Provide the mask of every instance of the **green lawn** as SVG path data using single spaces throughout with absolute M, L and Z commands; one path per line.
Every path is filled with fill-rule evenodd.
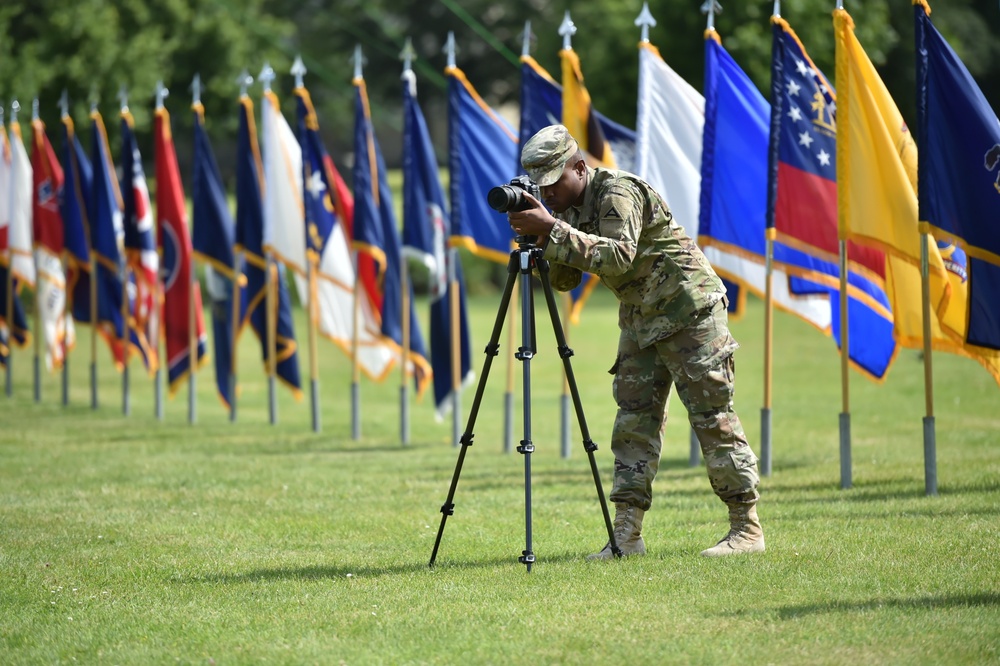
M 923 365 L 915 351 L 904 349 L 883 386 L 851 374 L 854 489 L 839 489 L 838 418 L 840 403 L 839 357 L 833 343 L 793 317 L 776 313 L 773 414 L 774 472 L 762 481 L 760 510 L 769 549 L 764 555 L 713 561 L 697 555 L 725 533 L 725 508 L 711 493 L 704 469 L 688 467 L 688 429 L 675 400 L 653 505 L 644 525 L 648 556 L 601 564 L 583 560 L 607 539 L 589 466 L 576 431 L 570 458 L 559 455 L 560 366 L 543 300 L 538 298 L 538 355 L 532 362 L 534 567 L 530 575 L 517 559 L 524 547 L 524 458 L 503 452 L 503 400 L 510 352 L 506 329 L 492 374 L 434 569 L 427 566 L 459 450 L 451 445 L 451 421 L 436 423 L 431 395 L 412 405 L 411 444 L 399 445 L 398 373 L 383 384 L 362 383 L 363 438 L 350 439 L 349 361 L 335 346 L 320 342 L 322 433 L 311 431 L 308 394 L 298 403 L 282 388 L 277 425 L 268 424 L 266 386 L 256 340 L 247 334 L 240 342 L 242 392 L 238 422 L 232 424 L 214 391 L 211 366 L 197 377 L 198 423 L 188 424 L 186 386 L 167 404 L 165 421 L 154 418 L 152 383 L 132 365 L 132 415 L 121 415 L 121 382 L 102 343 L 99 410 L 90 409 L 88 330 L 72 355 L 72 404 L 60 405 L 58 376 L 45 376 L 41 404 L 32 400 L 31 351 L 14 351 L 14 397 L 0 399 L 0 664 L 493 664 L 522 662 L 548 664 L 975 664 L 1000 662 L 1000 392 L 985 371 L 966 358 L 934 355 L 939 496 L 925 497 L 922 441 Z M 606 488 L 611 484 L 608 438 L 614 415 L 609 374 L 617 338 L 616 307 L 609 293 L 598 291 L 571 332 L 573 363 Z M 743 347 L 737 354 L 737 408 L 757 450 L 763 386 L 762 303 L 751 299 L 747 316 L 732 327 Z M 495 294 L 471 300 L 477 374 L 500 298 Z M 299 311 L 300 366 L 308 377 L 304 322 Z M 515 362 L 515 403 L 521 403 L 521 365 Z

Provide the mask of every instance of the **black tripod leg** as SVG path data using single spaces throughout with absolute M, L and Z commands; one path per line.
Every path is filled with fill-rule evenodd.
M 534 315 L 534 302 L 531 275 L 531 256 L 527 251 L 520 254 L 520 265 L 522 296 L 522 339 L 521 346 L 515 356 L 523 365 L 522 385 L 523 393 L 523 438 L 516 450 L 524 456 L 525 526 L 526 547 L 518 561 L 525 564 L 529 573 L 535 558 L 532 548 L 531 458 L 534 447 L 531 436 L 531 393 L 530 364 L 536 349 Z
M 559 317 L 558 309 L 548 275 L 548 262 L 539 258 L 536 262 L 558 347 L 559 354 L 563 361 L 565 373 L 583 439 L 583 444 L 588 456 L 608 534 L 611 550 L 617 558 L 623 555 L 615 540 L 613 526 L 594 453 L 599 448 L 591 439 L 570 359 L 574 352 L 568 347 Z
M 441 508 L 442 517 L 430 560 L 428 566 L 433 566 L 436 559 L 447 517 L 454 512 L 454 497 L 467 450 L 472 444 L 474 427 L 493 360 L 499 350 L 499 340 L 513 291 L 518 268 L 516 255 L 512 254 L 508 269 L 508 275 L 492 333 L 488 344 L 485 350 L 486 358 L 478 384 L 465 431 L 461 438 L 461 448 L 445 504 Z

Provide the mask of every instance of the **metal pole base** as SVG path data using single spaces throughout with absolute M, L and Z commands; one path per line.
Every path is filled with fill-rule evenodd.
M 850 426 L 850 413 L 841 413 L 839 416 L 840 438 L 840 459 L 841 481 L 841 489 L 850 489 L 852 486 L 851 439 Z
M 766 477 L 771 476 L 772 470 L 772 413 L 770 408 L 761 408 L 761 459 L 760 464 L 761 474 Z

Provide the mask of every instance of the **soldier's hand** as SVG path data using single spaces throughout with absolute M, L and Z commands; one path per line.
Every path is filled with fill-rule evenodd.
M 548 236 L 556 221 L 543 204 L 531 195 L 525 192 L 523 196 L 530 206 L 524 211 L 508 211 L 508 218 L 510 225 L 516 234 L 521 235 Z

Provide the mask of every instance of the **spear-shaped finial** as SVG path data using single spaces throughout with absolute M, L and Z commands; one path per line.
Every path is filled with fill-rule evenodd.
M 16 123 L 19 110 L 20 110 L 20 105 L 17 99 L 13 99 L 10 106 L 10 123 Z
M 92 113 L 97 111 L 100 98 L 100 94 L 97 87 L 96 83 L 91 85 L 89 94 L 90 108 Z
M 158 80 L 155 87 L 155 108 L 158 110 L 164 108 L 164 99 L 169 95 L 169 91 L 163 84 L 162 80 Z M 200 80 L 197 84 L 196 101 L 197 103 L 197 98 L 200 94 Z M 195 79 L 197 80 L 198 76 L 196 74 Z M 193 88 L 195 85 L 193 82 Z
M 557 32 L 563 37 L 563 50 L 572 50 L 572 36 L 576 33 L 576 29 L 575 25 L 571 19 L 569 10 L 566 9 L 563 20 Z
M 843 0 L 837 0 L 836 7 L 836 9 L 843 9 Z
M 4 110 L 2 105 L 0 105 L 0 126 L 3 126 L 3 122 Z
M 253 83 L 253 78 L 245 67 L 241 72 L 237 79 L 237 83 L 239 84 L 239 93 L 240 97 L 246 96 L 248 87 Z
M 780 17 L 780 0 L 774 0 L 773 8 L 772 12 L 772 16 L 776 17 Z
M 32 103 L 32 122 L 39 120 L 39 101 L 37 97 L 34 97 Z
M 271 91 L 271 83 L 275 77 L 274 71 L 268 62 L 266 60 L 263 67 L 257 79 L 262 83 L 264 92 L 266 93 Z
M 412 44 L 412 37 L 407 37 L 402 50 L 399 55 L 400 58 L 403 62 L 403 68 L 404 72 L 412 69 L 412 62 L 416 57 L 416 53 Z
M 526 19 L 522 36 L 522 49 L 521 56 L 530 56 L 533 37 L 531 30 L 531 21 Z
M 297 56 L 291 68 L 290 73 L 294 75 L 295 79 L 295 87 L 300 88 L 304 87 L 303 80 L 304 75 L 308 72 L 300 56 Z
M 705 0 L 700 8 L 702 13 L 707 14 L 707 22 L 706 29 L 711 30 L 715 30 L 714 21 L 715 15 L 722 12 L 722 7 L 718 0 Z
M 649 10 L 648 2 L 644 2 L 640 15 L 636 18 L 634 23 L 636 26 L 641 28 L 641 42 L 645 43 L 649 42 L 649 28 L 657 25 L 656 21 Z
M 128 106 L 128 95 L 127 88 L 123 83 L 118 90 L 117 96 L 120 102 L 121 108 L 121 113 L 127 113 L 129 109 Z
M 354 79 L 363 79 L 363 68 L 365 61 L 363 54 L 362 49 L 360 44 L 356 44 L 351 60 L 354 66 Z
M 66 89 L 64 89 L 60 97 L 59 103 L 60 113 L 60 117 L 63 118 L 68 117 L 69 113 L 68 110 L 69 104 L 68 93 Z
M 455 44 L 454 33 L 453 31 L 449 31 L 444 51 L 447 57 L 447 67 L 452 68 L 456 67 L 456 53 L 457 49 Z

